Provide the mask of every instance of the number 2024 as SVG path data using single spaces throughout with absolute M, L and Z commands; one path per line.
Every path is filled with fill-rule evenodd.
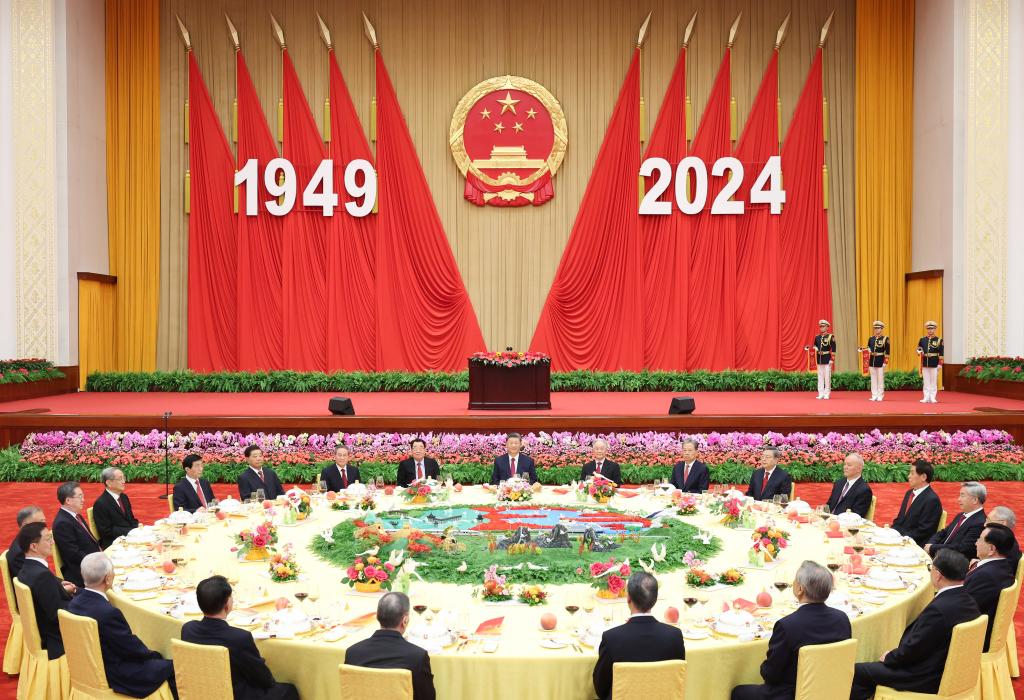
M 295 207 L 298 185 L 295 168 L 290 161 L 284 158 L 274 158 L 267 163 L 263 175 L 263 184 L 266 190 L 273 198 L 264 202 L 267 212 L 275 216 L 285 216 Z M 355 159 L 346 166 L 343 180 L 346 193 L 354 199 L 345 203 L 345 210 L 352 216 L 358 218 L 365 217 L 373 211 L 377 195 L 377 175 L 371 164 L 364 159 Z M 339 196 L 334 191 L 334 174 L 333 159 L 322 160 L 302 193 L 302 206 L 306 208 L 321 208 L 324 216 L 332 216 L 339 203 Z M 242 168 L 235 173 L 234 186 L 245 186 L 245 215 L 256 216 L 259 208 L 258 159 L 249 159 Z M 357 183 L 357 176 L 362 172 L 362 181 Z
M 689 156 L 682 159 L 676 167 L 674 184 L 675 204 L 683 214 L 694 215 L 704 210 L 708 196 L 708 174 L 706 165 L 700 158 Z M 647 177 L 657 174 L 657 178 L 644 196 L 639 209 L 640 215 L 670 215 L 672 210 L 672 201 L 658 201 L 672 183 L 673 173 L 671 164 L 665 159 L 656 157 L 645 160 L 640 169 L 640 176 Z M 711 214 L 744 214 L 744 201 L 731 199 L 743 183 L 744 167 L 738 159 L 731 157 L 723 157 L 714 163 L 711 173 L 712 177 L 722 177 L 729 171 L 729 179 L 716 197 L 711 208 Z M 767 161 L 750 190 L 750 204 L 768 204 L 772 215 L 780 214 L 786 199 L 785 191 L 781 187 L 781 157 L 772 155 Z M 693 190 L 691 199 L 688 184 L 692 178 Z

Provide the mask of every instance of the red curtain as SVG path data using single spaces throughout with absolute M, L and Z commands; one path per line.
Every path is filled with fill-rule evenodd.
M 737 229 L 736 368 L 750 370 L 780 367 L 779 326 L 779 300 L 780 288 L 776 273 L 779 269 L 779 216 L 771 214 L 767 204 L 750 204 L 749 189 L 770 157 L 778 154 L 779 136 L 777 101 L 778 95 L 778 50 L 772 54 L 734 155 L 745 166 L 744 182 L 736 197 L 746 202 L 745 215 L 739 218 Z
M 302 205 L 302 194 L 317 168 L 326 157 L 323 141 L 312 115 L 288 52 L 283 50 L 284 139 L 283 146 L 284 157 L 291 162 L 297 175 L 297 193 L 295 206 L 283 219 L 283 306 L 284 358 L 287 368 L 299 370 L 325 371 L 327 367 L 327 224 L 321 208 L 308 209 Z
M 780 333 L 783 370 L 799 370 L 807 365 L 803 347 L 813 339 L 820 319 L 831 320 L 832 302 L 827 212 L 824 207 L 823 190 L 824 145 L 823 124 L 822 49 L 818 48 L 784 142 L 782 153 L 783 182 L 787 198 L 780 220 L 780 248 L 786 253 L 786 265 L 780 265 L 782 298 L 786 300 L 786 313 L 782 314 Z
M 282 220 L 266 212 L 262 203 L 270 198 L 263 186 L 262 169 L 279 154 L 242 54 L 239 50 L 236 54 L 236 70 L 238 113 L 237 167 L 241 168 L 251 158 L 257 159 L 260 165 L 259 176 L 258 213 L 255 217 L 245 216 L 244 209 L 246 194 L 244 186 L 238 189 L 239 214 L 236 218 L 238 235 L 237 254 L 237 339 L 239 369 L 247 371 L 285 369 L 283 346 L 281 253 L 282 243 Z M 222 331 L 227 334 L 232 331 L 227 328 Z
M 188 367 L 202 372 L 238 369 L 237 341 L 234 333 L 224 331 L 236 327 L 236 234 L 232 201 L 234 164 L 233 156 L 192 51 L 188 53 L 189 67 L 189 163 L 191 178 L 188 253 Z
M 686 368 L 689 258 L 691 244 L 690 217 L 684 216 L 674 202 L 674 187 L 669 187 L 659 200 L 672 202 L 672 213 L 667 216 L 640 216 L 640 229 L 643 257 L 643 300 L 644 346 L 643 367 L 651 369 L 681 370 Z M 666 159 L 674 168 L 686 155 L 686 47 L 680 52 L 643 159 L 659 157 Z M 646 178 L 645 191 L 649 189 L 655 178 Z
M 644 359 L 644 347 L 638 201 L 638 175 L 640 163 L 639 132 L 639 49 L 635 49 L 569 238 L 531 343 L 531 350 L 550 353 L 554 370 L 585 368 L 599 370 L 642 369 Z
M 329 370 L 374 370 L 376 366 L 376 321 L 374 267 L 374 238 L 376 234 L 376 216 L 372 214 L 361 218 L 352 217 L 343 208 L 346 200 L 344 174 L 347 164 L 357 158 L 373 163 L 373 157 L 333 50 L 329 52 L 330 157 L 334 162 L 334 191 L 339 194 L 339 208 L 327 223 L 328 238 L 327 245 L 328 274 L 327 301 L 327 365 Z
M 731 50 L 727 48 L 714 83 L 699 127 L 693 141 L 691 152 L 706 164 L 708 172 L 708 189 L 706 206 L 696 217 L 690 255 L 692 273 L 689 277 L 689 322 L 688 365 L 690 369 L 722 370 L 735 367 L 736 277 L 736 216 L 710 213 L 712 205 L 726 178 L 710 176 L 713 165 L 719 158 L 731 155 L 730 132 L 730 66 Z
M 377 342 L 377 369 L 382 370 L 453 370 L 466 368 L 468 354 L 485 349 L 484 341 L 470 300 L 438 214 L 382 56 L 379 49 L 376 53 L 377 135 L 377 159 L 379 198 L 376 250 L 388 253 L 376 256 Z

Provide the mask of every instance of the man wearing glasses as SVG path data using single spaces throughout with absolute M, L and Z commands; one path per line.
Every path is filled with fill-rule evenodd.
M 64 579 L 73 583 L 80 588 L 85 586 L 80 571 L 81 560 L 88 554 L 101 551 L 99 543 L 93 536 L 85 519 L 82 514 L 84 503 L 84 494 L 78 482 L 70 481 L 62 484 L 58 487 L 57 496 L 60 506 L 54 519 L 52 527 L 53 538 L 61 560 L 61 573 Z
M 127 535 L 131 531 L 139 526 L 139 522 L 134 516 L 131 504 L 125 491 L 126 481 L 123 471 L 115 467 L 108 467 L 101 472 L 101 480 L 105 488 L 104 492 L 98 497 L 93 506 L 92 518 L 99 536 L 100 546 L 105 550 L 118 537 Z

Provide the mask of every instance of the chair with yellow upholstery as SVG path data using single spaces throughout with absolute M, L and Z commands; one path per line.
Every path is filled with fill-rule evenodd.
M 886 686 L 878 686 L 874 698 L 878 700 L 980 700 L 980 676 L 981 660 L 987 626 L 988 616 L 982 615 L 974 620 L 958 624 L 953 628 L 952 637 L 938 693 L 922 693 L 896 690 Z
M 617 662 L 612 665 L 612 700 L 648 700 L 652 698 L 670 698 L 681 700 L 685 697 L 685 689 L 687 662 L 682 660 L 670 660 L 655 662 Z
M 818 700 L 829 697 L 848 698 L 852 685 L 858 643 L 856 638 L 834 643 L 802 646 L 799 651 L 796 683 L 795 700 Z
M 108 684 L 99 639 L 97 621 L 93 618 L 76 615 L 61 609 L 58 613 L 58 622 L 65 647 L 65 655 L 70 676 L 71 691 L 68 700 L 128 700 L 131 696 L 113 691 Z M 147 696 L 146 700 L 174 700 L 168 684 L 164 682 L 155 692 Z
M 866 519 L 872 522 L 874 522 L 875 515 L 877 503 L 877 497 L 873 495 L 871 499 L 870 505 L 866 515 Z
M 66 656 L 49 661 L 47 651 L 43 648 L 36 617 L 31 589 L 16 579 L 13 583 L 22 625 L 23 650 L 17 692 L 17 700 L 63 700 L 68 697 L 70 689 L 68 668 Z
M 791 489 L 789 495 L 789 501 L 791 502 L 795 500 L 795 483 L 791 483 Z
M 231 676 L 229 652 L 224 646 L 194 644 L 177 639 L 171 641 L 177 689 L 179 700 L 209 700 L 213 698 L 233 698 L 234 694 Z
M 100 538 L 94 519 L 93 514 L 94 508 L 90 506 L 87 510 L 87 519 L 90 531 L 95 539 L 99 542 Z
M 173 515 L 175 511 L 174 504 L 174 500 L 173 495 L 167 498 L 168 505 L 169 511 L 169 515 Z
M 21 621 L 16 602 L 12 579 L 5 551 L 0 554 L 0 569 L 2 576 L 6 603 L 11 617 L 11 625 L 4 652 L 2 668 L 3 672 L 9 675 L 17 675 L 20 669 L 23 643 Z
M 997 700 L 1013 697 L 1014 693 L 1006 651 L 1007 637 L 1019 599 L 1020 583 L 1016 582 L 1001 592 L 996 611 L 988 652 L 983 653 L 981 661 L 980 700 Z
M 412 677 L 410 671 L 405 669 L 380 669 L 341 664 L 339 668 L 341 689 L 340 700 L 364 700 L 368 697 L 378 697 L 390 700 L 413 700 Z
M 59 579 L 63 577 L 62 570 L 62 558 L 58 546 L 54 540 L 51 551 L 55 573 Z
M 942 530 L 946 527 L 948 516 L 947 511 L 943 510 L 938 524 L 938 530 Z
M 1011 678 L 1017 678 L 1020 676 L 1015 629 L 1015 626 L 1011 623 L 1008 630 L 1006 644 L 1006 650 L 1007 662 Z M 1020 585 L 1024 576 L 1024 557 L 1018 563 L 1016 574 L 1016 582 Z

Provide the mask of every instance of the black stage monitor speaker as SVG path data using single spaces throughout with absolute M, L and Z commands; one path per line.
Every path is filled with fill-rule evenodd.
M 674 397 L 671 402 L 668 413 L 669 415 L 692 414 L 695 409 L 695 402 L 693 397 Z
M 350 399 L 343 397 L 332 397 L 329 402 L 329 409 L 332 414 L 337 415 L 355 415 L 354 407 Z

